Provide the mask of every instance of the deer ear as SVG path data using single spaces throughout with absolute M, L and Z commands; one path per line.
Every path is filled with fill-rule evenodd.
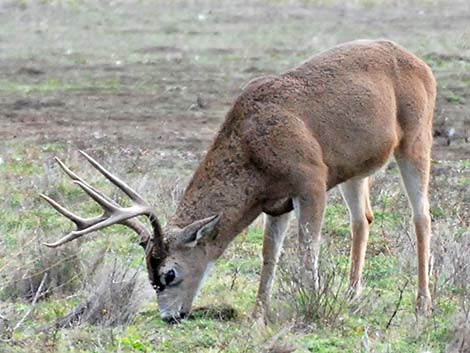
M 197 245 L 198 241 L 209 235 L 213 235 L 215 231 L 216 226 L 219 224 L 221 217 L 220 215 L 216 215 L 194 222 L 183 229 L 182 243 L 186 246 L 193 247 Z

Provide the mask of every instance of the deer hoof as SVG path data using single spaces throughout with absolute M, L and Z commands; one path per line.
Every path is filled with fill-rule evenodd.
M 353 301 L 357 299 L 361 296 L 363 288 L 361 282 L 359 281 L 350 281 L 350 282 L 347 295 L 349 300 Z
M 267 310 L 261 305 L 256 305 L 253 311 L 251 316 L 254 321 L 259 325 L 264 326 L 268 324 Z
M 429 294 L 427 295 L 418 294 L 417 299 L 416 306 L 416 310 L 419 316 L 420 315 L 421 315 L 429 317 L 432 313 L 432 302 L 431 298 Z

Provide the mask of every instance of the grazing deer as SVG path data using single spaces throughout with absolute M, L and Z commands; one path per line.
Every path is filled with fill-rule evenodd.
M 368 176 L 380 168 L 394 155 L 399 167 L 412 210 L 417 239 L 418 275 L 417 309 L 424 314 L 431 311 L 431 300 L 428 285 L 428 265 L 430 253 L 430 219 L 427 193 L 428 188 L 432 139 L 431 129 L 436 90 L 433 74 L 425 63 L 403 48 L 387 40 L 360 40 L 341 45 L 321 53 L 281 75 L 264 77 L 252 81 L 235 101 L 211 147 L 190 181 L 175 213 L 163 230 L 152 208 L 132 189 L 83 152 L 84 157 L 107 178 L 127 194 L 134 203 L 132 207 L 122 207 L 87 183 L 58 161 L 67 174 L 104 209 L 104 215 L 88 219 L 76 216 L 46 196 L 42 195 L 51 205 L 77 225 L 77 229 L 58 241 L 46 246 L 57 247 L 88 233 L 119 223 L 128 226 L 141 235 L 140 243 L 145 249 L 149 279 L 156 291 L 161 317 L 168 321 L 177 321 L 187 316 L 203 279 L 216 259 L 220 257 L 232 240 L 262 212 L 266 214 L 263 247 L 263 263 L 255 311 L 262 315 L 267 311 L 276 265 L 284 238 L 290 211 L 295 210 L 298 222 L 299 253 L 304 272 L 314 285 L 318 280 L 318 258 L 320 246 L 320 233 L 328 190 L 338 185 L 350 212 L 352 227 L 349 280 L 350 286 L 359 291 L 370 224 L 373 216 L 369 201 Z M 153 228 L 152 234 L 136 217 L 142 215 L 147 216 Z

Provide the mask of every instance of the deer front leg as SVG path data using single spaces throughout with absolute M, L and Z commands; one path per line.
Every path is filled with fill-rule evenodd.
M 304 194 L 294 198 L 294 208 L 298 221 L 298 227 L 300 264 L 301 278 L 303 286 L 313 286 L 314 291 L 319 289 L 319 283 L 318 262 L 319 258 L 321 234 L 321 229 L 326 202 L 326 188 L 325 183 L 311 183 L 309 187 L 304 188 Z
M 253 317 L 258 320 L 266 321 L 270 303 L 272 286 L 280 253 L 285 236 L 289 221 L 290 213 L 288 213 L 275 217 L 266 214 L 265 218 L 263 244 L 263 264 L 260 279 L 255 308 L 253 312 Z

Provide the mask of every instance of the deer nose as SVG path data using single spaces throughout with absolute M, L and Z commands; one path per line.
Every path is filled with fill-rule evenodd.
M 164 317 L 163 320 L 168 324 L 175 324 L 179 323 L 187 317 L 187 313 L 183 312 L 180 312 L 176 314 L 171 316 Z

